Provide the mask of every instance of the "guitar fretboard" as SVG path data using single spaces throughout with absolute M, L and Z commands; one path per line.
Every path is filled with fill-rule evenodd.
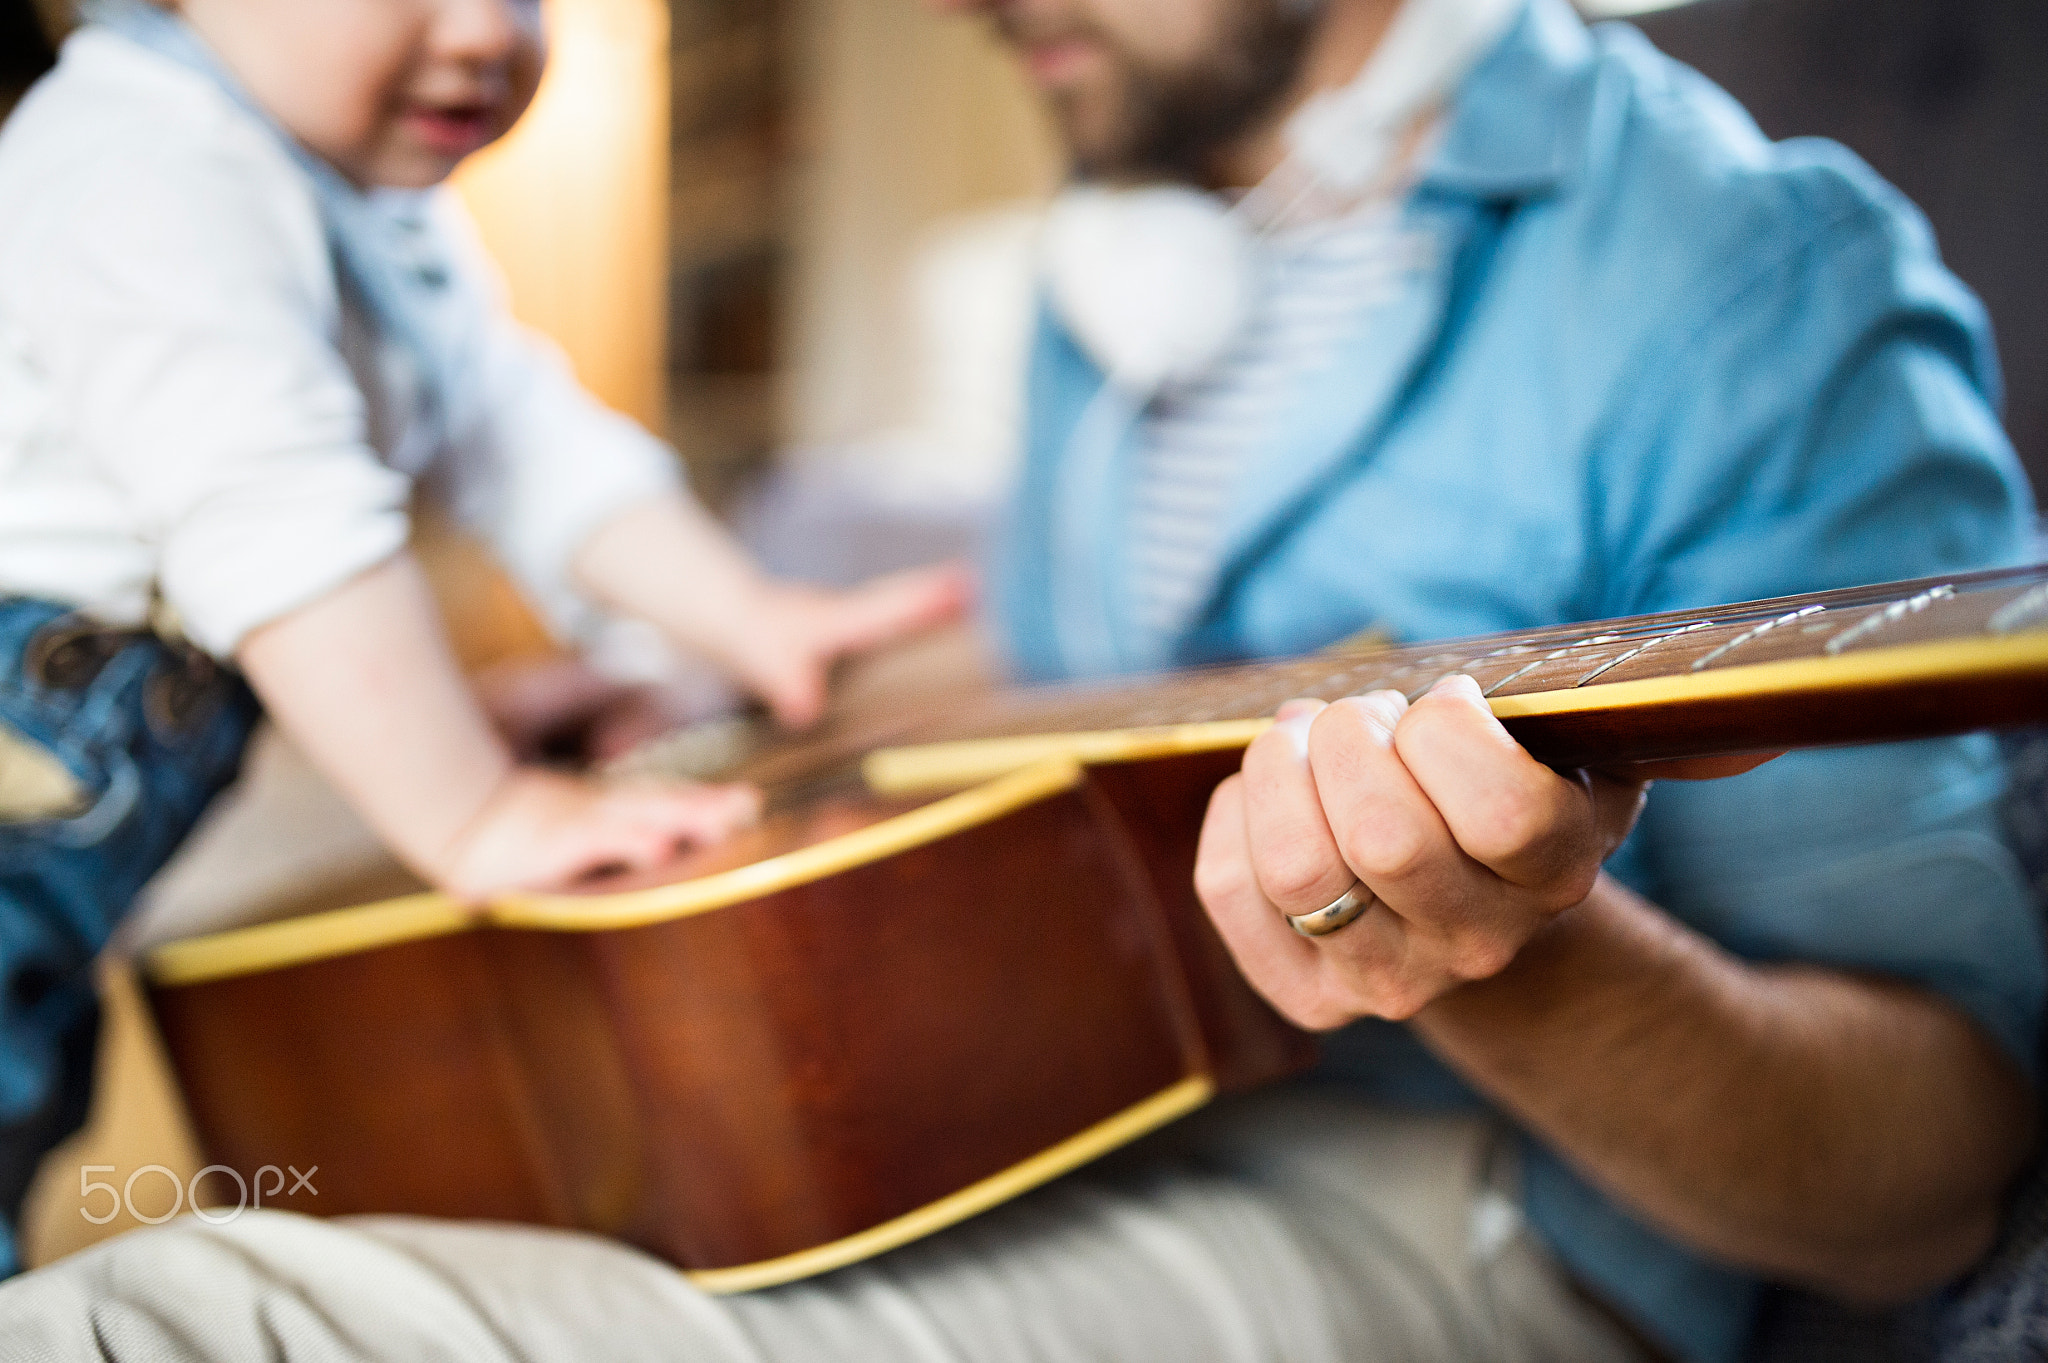
M 1470 674 L 1524 741 L 1549 756 L 1597 760 L 1609 751 L 1542 744 L 1562 731 L 1539 714 L 1597 714 L 1606 702 L 1655 694 L 1681 706 L 1689 697 L 1726 706 L 1743 678 L 1758 680 L 1754 704 L 1791 694 L 1840 690 L 1881 674 L 1870 666 L 1874 656 L 1916 659 L 1914 694 L 1929 702 L 1962 694 L 1941 687 L 1950 678 L 1995 673 L 2002 695 L 2032 686 L 2038 694 L 1979 715 L 1925 716 L 1899 729 L 1844 728 L 1841 716 L 1814 727 L 1818 743 L 1896 737 L 2013 722 L 2012 713 L 2048 720 L 2048 565 L 1801 595 L 1708 609 L 1580 624 L 1351 654 L 1335 653 L 1111 683 L 993 691 L 898 743 L 955 747 L 1033 736 L 1219 728 L 1217 746 L 1228 746 L 1236 724 L 1260 719 L 1292 696 L 1332 700 L 1390 688 L 1415 698 L 1452 673 Z M 1630 759 L 1735 750 L 1730 735 L 1700 735 L 1695 740 L 1621 744 Z M 1987 644 L 2037 636 L 2039 649 L 1975 648 L 1970 661 L 1952 648 L 1938 657 L 1925 646 Z M 1755 747 L 1785 742 L 1784 732 L 1759 732 Z M 1557 698 L 1574 692 L 1564 703 L 1541 706 L 1515 698 Z

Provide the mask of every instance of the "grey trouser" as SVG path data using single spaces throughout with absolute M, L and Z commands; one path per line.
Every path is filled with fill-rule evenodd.
M 190 1217 L 118 1238 L 0 1286 L 0 1360 L 434 1360 L 688 1360 L 692 1363 L 818 1363 L 874 1359 L 941 1363 L 1109 1360 L 1115 1363 L 1379 1363 L 1383 1360 L 1504 1360 L 1516 1363 L 1640 1363 L 1642 1353 L 1576 1291 L 1520 1224 L 1499 1159 L 1498 1128 L 1479 1118 L 1394 1114 L 1336 1095 L 1285 1091 L 1223 1106 L 990 1214 L 862 1265 L 780 1289 L 726 1298 L 705 1296 L 662 1262 L 601 1238 L 528 1228 L 375 1217 L 326 1222 L 264 1211 L 216 1227 Z

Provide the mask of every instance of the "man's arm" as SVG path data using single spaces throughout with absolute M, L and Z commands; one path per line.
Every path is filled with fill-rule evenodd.
M 1453 682 L 1410 706 L 1390 692 L 1327 707 L 1293 702 L 1216 796 L 1204 829 L 1197 888 L 1246 976 L 1285 1013 L 1308 1026 L 1329 1027 L 1366 1015 L 1410 1019 L 1425 1043 L 1601 1186 L 1673 1235 L 1723 1259 L 1865 1302 L 1909 1299 L 1962 1270 L 1990 1243 L 1999 1193 L 2025 1153 L 2032 1129 L 2027 1089 L 2007 1059 L 1955 1008 L 1918 989 L 1815 968 L 1744 964 L 1597 872 L 1627 832 L 1642 794 L 1635 782 L 1549 773 L 1512 742 L 1468 682 Z M 1280 917 L 1329 904 L 1357 878 L 1375 893 L 1376 904 L 1352 926 L 1313 941 L 1298 937 Z
M 2032 1121 L 2028 1090 L 2010 1062 L 1959 1010 L 1919 988 L 1823 969 L 1745 964 L 1605 876 L 1586 900 L 1536 937 L 1501 974 L 1451 990 L 1417 1014 L 1412 1025 L 1433 1051 L 1573 1162 L 1590 1180 L 1676 1237 L 1717 1257 L 1870 1305 L 1911 1299 L 1966 1269 L 1991 1246 L 2001 1191 L 2027 1152 Z

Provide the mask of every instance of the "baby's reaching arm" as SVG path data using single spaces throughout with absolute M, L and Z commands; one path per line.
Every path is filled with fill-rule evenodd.
M 973 587 L 965 569 L 952 565 L 894 573 L 841 593 L 767 578 L 693 499 L 681 491 L 648 500 L 602 523 L 576 554 L 571 570 L 593 597 L 661 627 L 676 642 L 706 656 L 763 699 L 783 723 L 799 728 L 815 721 L 823 710 L 830 663 L 955 618 L 969 605 Z
M 517 764 L 485 718 L 457 667 L 420 571 L 410 555 L 401 553 L 311 603 L 249 633 L 235 658 L 271 714 L 409 866 L 443 889 L 472 898 L 500 888 L 561 885 L 599 867 L 659 865 L 682 843 L 718 840 L 757 817 L 758 797 L 746 787 L 662 786 L 614 788 Z
M 826 675 L 832 662 L 959 616 L 972 594 L 967 573 L 955 567 L 900 573 L 842 593 L 775 581 L 764 574 L 682 485 L 675 453 L 636 424 L 598 403 L 577 381 L 561 351 L 495 309 L 480 341 L 477 371 L 483 424 L 470 432 L 471 447 L 491 457 L 454 461 L 445 471 L 444 500 L 466 526 L 483 538 L 542 608 L 570 606 L 573 597 L 645 620 L 764 700 L 784 724 L 801 729 L 823 711 Z

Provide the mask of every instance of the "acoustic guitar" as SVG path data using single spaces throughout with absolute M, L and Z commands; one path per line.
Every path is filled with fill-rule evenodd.
M 509 894 L 477 907 L 431 893 L 164 944 L 142 962 L 155 1013 L 208 1156 L 284 1205 L 318 1213 L 401 1212 L 578 1227 L 627 1239 L 671 1260 L 713 1292 L 774 1285 L 857 1261 L 986 1209 L 1233 1091 L 1270 1081 L 1310 1062 L 1313 1040 L 1285 1024 L 1240 980 L 1194 898 L 1189 877 L 1205 800 L 1282 699 L 1396 688 L 1415 696 L 1451 671 L 1474 675 L 1508 729 L 1538 757 L 1560 768 L 1901 739 L 2048 720 L 2048 565 L 1365 653 L 1334 654 L 1089 686 L 1001 690 L 743 756 L 729 773 L 763 782 L 772 811 L 756 829 L 654 875 L 612 877 L 571 894 Z M 280 1201 L 263 1167 L 318 1175 Z

